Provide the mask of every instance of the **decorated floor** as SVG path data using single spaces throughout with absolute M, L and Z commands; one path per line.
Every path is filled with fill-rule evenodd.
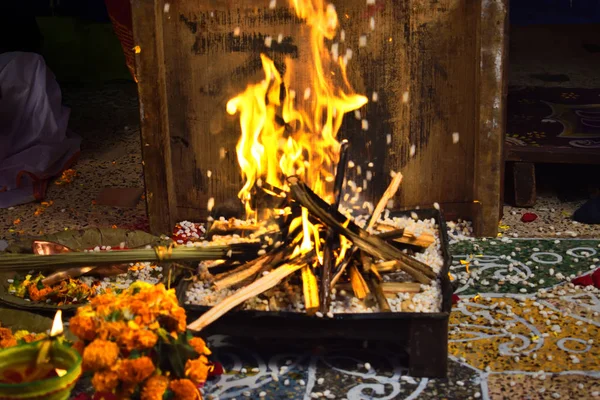
M 600 240 L 558 240 L 502 239 L 457 242 L 452 246 L 453 260 L 451 270 L 458 284 L 457 293 L 460 297 L 450 317 L 449 355 L 449 379 L 417 379 L 407 376 L 406 361 L 403 350 L 390 344 L 364 343 L 337 343 L 314 347 L 298 344 L 265 342 L 216 336 L 209 339 L 216 358 L 223 363 L 227 373 L 206 385 L 205 394 L 215 399 L 252 398 L 283 399 L 335 398 L 358 399 L 507 399 L 600 398 L 600 349 L 598 345 L 600 321 L 600 292 L 592 287 L 581 287 L 570 284 L 570 280 L 578 275 L 588 273 L 600 265 Z

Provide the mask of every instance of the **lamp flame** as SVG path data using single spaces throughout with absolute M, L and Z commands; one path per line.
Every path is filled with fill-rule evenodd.
M 54 319 L 50 333 L 50 337 L 55 337 L 62 334 L 64 331 L 62 320 L 62 310 L 58 309 L 56 313 Z

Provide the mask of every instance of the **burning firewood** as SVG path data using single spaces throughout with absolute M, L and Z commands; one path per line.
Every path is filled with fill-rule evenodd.
M 237 225 L 230 220 L 222 221 L 217 220 L 212 222 L 209 230 L 206 235 L 206 240 L 211 240 L 215 236 L 224 236 L 236 234 L 240 235 L 241 237 L 245 237 L 257 231 L 261 228 L 261 225 L 255 224 L 243 225 L 241 224 Z
M 370 290 L 365 280 L 362 276 L 359 270 L 354 263 L 348 267 L 351 286 L 354 293 L 357 298 L 361 300 L 365 299 L 370 293 Z
M 252 277 L 271 265 L 282 259 L 282 253 L 280 252 L 274 253 L 266 254 L 254 260 L 240 266 L 231 271 L 226 272 L 215 276 L 215 280 L 213 284 L 216 290 L 221 290 L 238 284 Z
M 312 269 L 309 265 L 302 268 L 302 275 L 301 273 L 302 280 L 305 309 L 307 315 L 314 315 L 319 309 L 319 294 L 317 282 L 315 275 Z
M 401 268 L 420 283 L 429 284 L 432 279 L 435 279 L 436 275 L 430 267 L 419 261 L 407 255 L 384 240 L 374 235 L 372 235 L 352 222 L 340 213 L 332 210 L 328 211 L 328 207 L 327 203 L 317 196 L 296 177 L 290 177 L 288 180 L 293 199 L 299 204 L 307 209 L 311 215 L 315 217 L 325 225 L 333 229 L 338 233 L 343 235 L 351 241 L 360 249 L 373 256 L 378 259 L 398 261 Z
M 315 254 L 311 252 L 304 256 L 300 256 L 293 260 L 276 268 L 268 274 L 261 277 L 249 285 L 240 289 L 232 295 L 228 297 L 212 308 L 195 321 L 188 325 L 188 329 L 197 331 L 201 330 L 234 308 L 246 301 L 276 286 L 286 277 L 298 270 L 304 268 Z
M 331 277 L 332 271 L 335 266 L 333 249 L 337 236 L 334 229 L 328 227 L 323 254 L 323 259 L 319 295 L 321 302 L 321 312 L 324 314 L 328 313 L 331 296 Z M 333 211 L 337 211 L 340 204 L 347 163 L 349 144 L 345 139 L 341 144 L 340 157 L 336 170 L 336 174 L 334 184 L 334 200 L 332 205 L 330 206 Z

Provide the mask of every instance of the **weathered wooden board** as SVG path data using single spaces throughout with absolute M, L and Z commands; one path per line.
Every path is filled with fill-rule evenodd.
M 349 65 L 349 77 L 356 91 L 371 97 L 377 91 L 378 102 L 369 102 L 361 111 L 361 117 L 369 121 L 369 131 L 362 131 L 360 120 L 351 115 L 346 118 L 339 136 L 350 139 L 352 147 L 351 159 L 363 169 L 360 177 L 355 167 L 349 176 L 361 185 L 369 162 L 374 162 L 373 177 L 364 200 L 375 200 L 388 184 L 390 170 L 401 170 L 406 178 L 396 200 L 397 207 L 431 206 L 435 201 L 443 205 L 469 205 L 479 200 L 482 218 L 476 224 L 480 234 L 495 235 L 500 205 L 504 99 L 504 71 L 507 0 L 420 0 L 378 1 L 369 7 L 364 0 L 334 1 L 346 39 L 340 46 L 341 55 L 349 48 L 354 52 Z M 285 56 L 294 59 L 300 93 L 307 82 L 304 67 L 309 50 L 306 27 L 281 0 L 273 10 L 269 9 L 269 0 L 222 0 L 171 2 L 166 13 L 164 0 L 133 0 L 134 36 L 140 51 L 137 58 L 148 207 L 152 229 L 157 232 L 168 231 L 177 220 L 206 218 L 206 203 L 211 196 L 218 205 L 233 200 L 242 184 L 234 148 L 240 133 L 237 118 L 226 114 L 226 101 L 263 77 L 259 56 L 264 51 L 282 70 Z M 274 38 L 271 48 L 264 45 L 266 35 Z M 359 47 L 360 35 L 366 35 L 367 46 Z M 460 141 L 453 145 L 453 132 L 459 133 Z M 415 145 L 415 156 L 410 158 L 410 148 Z M 284 36 L 281 44 L 275 39 L 280 35 Z M 375 22 L 375 29 L 371 30 L 371 17 Z

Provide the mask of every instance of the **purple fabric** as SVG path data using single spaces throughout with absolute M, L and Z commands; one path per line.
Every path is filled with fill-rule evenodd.
M 42 57 L 33 53 L 12 52 L 0 54 L 0 209 L 33 201 L 33 181 L 27 176 L 22 177 L 20 187 L 17 187 L 17 178 L 20 172 L 28 172 L 41 179 L 47 179 L 60 173 L 64 168 L 66 163 L 79 151 L 81 139 L 67 130 L 70 109 L 62 106 L 62 98 L 60 88 L 53 74 L 47 67 Z

